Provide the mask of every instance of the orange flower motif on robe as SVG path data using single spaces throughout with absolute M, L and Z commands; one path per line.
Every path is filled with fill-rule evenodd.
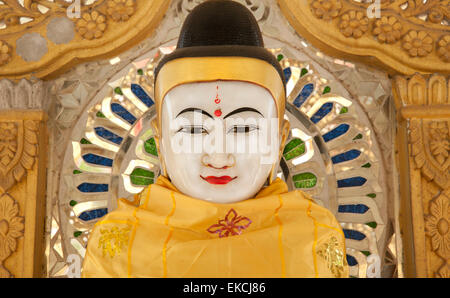
M 252 222 L 249 218 L 237 215 L 237 213 L 234 209 L 230 209 L 225 218 L 226 219 L 219 220 L 218 224 L 214 224 L 207 229 L 208 232 L 214 234 L 219 234 L 220 238 L 232 236 L 237 235 L 241 235 L 242 231 L 249 227 Z

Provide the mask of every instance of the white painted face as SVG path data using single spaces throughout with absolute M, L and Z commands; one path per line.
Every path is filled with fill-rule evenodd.
M 276 104 L 271 94 L 265 88 L 251 83 L 235 81 L 218 81 L 214 82 L 195 83 L 180 85 L 168 92 L 163 101 L 161 120 L 161 142 L 160 149 L 167 173 L 173 184 L 182 193 L 195 198 L 218 203 L 233 203 L 251 198 L 261 189 L 278 159 L 280 139 Z

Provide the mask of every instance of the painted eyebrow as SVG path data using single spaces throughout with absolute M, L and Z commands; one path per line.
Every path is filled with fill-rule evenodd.
M 263 117 L 264 117 L 262 113 L 257 110 L 253 108 L 248 107 L 244 107 L 235 110 L 226 115 L 223 119 L 225 119 L 233 115 L 244 112 L 248 111 L 257 113 Z
M 213 119 L 214 119 L 209 113 L 201 109 L 197 108 L 187 108 L 183 110 L 176 116 L 176 118 L 180 116 L 181 114 L 189 112 L 201 112 L 202 114 L 207 116 Z

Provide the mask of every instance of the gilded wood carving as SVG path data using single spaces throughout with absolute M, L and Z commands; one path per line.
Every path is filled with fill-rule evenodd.
M 24 226 L 23 221 L 23 217 L 19 216 L 19 204 L 7 191 L 17 183 L 21 181 L 26 174 L 34 165 L 37 152 L 37 146 L 38 140 L 37 136 L 38 122 L 30 120 L 0 121 L 0 222 L 0 278 L 11 277 L 11 273 L 4 267 L 3 263 L 10 255 L 16 251 L 17 247 L 16 239 L 23 236 Z
M 4 193 L 23 177 L 26 173 L 26 170 L 30 170 L 33 165 L 37 150 L 37 137 L 36 133 L 37 129 L 37 123 L 31 120 L 19 121 L 0 122 L 0 193 Z
M 397 111 L 408 123 L 408 138 L 410 170 L 400 169 L 400 175 L 410 175 L 412 182 L 419 181 L 413 193 L 412 203 L 422 216 L 413 222 L 416 235 L 423 235 L 414 239 L 416 253 L 426 252 L 423 271 L 426 276 L 450 277 L 449 233 L 450 143 L 449 135 L 450 123 L 450 85 L 445 74 L 450 74 L 450 31 L 448 26 L 450 5 L 449 0 L 380 0 L 380 17 L 371 8 L 374 2 L 346 0 L 277 0 L 283 13 L 298 33 L 326 53 L 343 58 L 359 59 L 368 65 L 374 62 L 390 72 L 410 75 L 416 72 L 442 74 L 426 77 L 417 74 L 409 78 L 399 77 L 394 78 Z M 33 76 L 41 78 L 51 78 L 79 62 L 107 57 L 120 53 L 149 36 L 165 13 L 170 1 L 162 0 L 95 0 L 80 7 L 79 15 L 67 15 L 77 11 L 65 0 L 2 0 L 0 4 L 0 76 L 14 79 Z M 0 277 L 12 276 L 4 262 L 16 252 L 18 240 L 25 234 L 23 208 L 18 196 L 9 193 L 26 175 L 36 162 L 37 158 L 38 121 L 22 120 L 0 118 Z M 16 101 L 0 98 L 0 108 L 13 109 Z M 23 46 L 33 41 L 33 51 Z M 0 89 L 5 89 L 8 85 L 2 81 Z M 58 34 L 58 29 L 65 30 L 66 34 Z
M 426 236 L 431 240 L 431 248 L 434 253 L 441 258 L 441 265 L 435 274 L 437 277 L 448 278 L 450 277 L 450 265 L 447 263 L 450 259 L 450 234 L 449 230 L 450 216 L 449 200 L 450 200 L 448 188 L 447 191 L 441 194 L 429 203 L 429 208 L 430 212 L 425 217 L 425 224 Z
M 33 76 L 40 78 L 46 78 L 55 75 L 82 61 L 110 57 L 132 47 L 150 35 L 163 16 L 170 2 L 166 0 L 96 0 L 92 1 L 36 0 L 5 0 L 0 2 L 0 77 L 14 79 Z
M 16 251 L 17 247 L 17 243 L 16 239 L 23 236 L 24 225 L 23 222 L 23 217 L 19 216 L 19 208 L 18 204 L 12 197 L 7 194 L 0 195 L 0 278 L 7 278 L 11 277 L 11 273 L 4 267 L 3 263 L 10 255 Z
M 281 10 L 299 34 L 305 37 L 317 47 L 329 54 L 346 57 L 350 55 L 354 58 L 367 62 L 371 59 L 366 56 L 377 58 L 374 62 L 391 72 L 411 75 L 416 72 L 429 73 L 437 72 L 450 73 L 450 34 L 449 23 L 450 5 L 448 0 L 431 0 L 427 1 L 415 0 L 391 0 L 371 1 L 339 0 L 278 0 Z
M 410 123 L 410 131 L 411 153 L 417 168 L 421 169 L 421 173 L 429 180 L 433 180 L 443 189 L 450 188 L 450 163 L 449 152 L 450 148 L 449 129 L 449 121 L 417 120 L 412 120 Z
M 450 104 L 449 81 L 447 77 L 440 75 L 427 76 L 415 75 L 409 78 L 397 76 L 394 80 L 394 92 L 397 108 L 402 116 L 409 124 L 408 140 L 409 144 L 409 157 L 411 192 L 411 207 L 415 257 L 417 276 L 440 277 L 449 277 L 450 245 L 450 233 L 449 229 L 450 217 L 449 199 L 450 199 L 450 124 L 449 118 Z
M 24 277 L 41 276 L 42 240 L 44 219 L 42 212 L 45 205 L 43 200 L 44 194 L 39 191 L 45 188 L 45 143 L 42 139 L 45 135 L 45 124 L 46 116 L 43 110 L 47 105 L 49 96 L 47 88 L 42 81 L 35 80 L 31 81 L 23 80 L 16 84 L 8 80 L 0 80 L 0 87 L 0 278 L 9 277 Z

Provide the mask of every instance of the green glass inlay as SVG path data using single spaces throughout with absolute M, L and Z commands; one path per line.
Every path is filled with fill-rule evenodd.
M 362 166 L 362 167 L 366 168 L 370 168 L 371 167 L 371 163 L 367 163 Z
M 327 85 L 324 89 L 323 94 L 326 94 L 331 92 L 331 88 L 328 86 Z
M 306 149 L 305 143 L 300 139 L 293 139 L 286 145 L 283 154 L 286 160 L 290 160 L 301 155 L 305 153 Z
M 83 171 L 75 170 L 73 172 L 74 175 L 81 174 L 82 172 Z
M 77 205 L 78 202 L 74 200 L 71 200 L 69 204 L 69 205 L 73 207 L 73 206 Z
M 301 73 L 301 77 L 307 74 L 308 72 L 309 71 L 305 68 L 302 68 Z
M 280 53 L 277 57 L 277 60 L 280 61 L 285 57 L 281 54 Z
M 135 185 L 141 185 L 146 186 L 150 184 L 153 184 L 154 180 L 154 173 L 148 170 L 140 168 L 137 168 L 133 170 L 134 171 L 130 174 L 131 182 Z
M 376 196 L 376 194 L 375 193 L 371 193 L 366 195 L 371 198 L 375 198 Z
M 139 75 L 143 75 L 144 73 L 145 72 L 141 69 L 138 69 L 137 72 Z
M 294 176 L 293 175 L 293 180 L 296 188 L 310 188 L 314 187 L 317 183 L 317 177 L 313 174 L 309 172 L 305 172 L 307 173 L 301 173 Z
M 288 153 L 290 151 L 299 145 L 303 143 L 304 142 L 300 139 L 294 139 L 290 141 L 285 147 L 283 153 L 284 154 Z
M 363 135 L 362 134 L 358 134 L 357 136 L 353 138 L 353 140 L 362 139 L 363 137 Z
M 82 235 L 82 232 L 81 231 L 77 231 L 75 232 L 74 233 L 74 237 L 78 237 Z
M 340 112 L 340 114 L 344 114 L 348 112 L 348 108 L 347 107 L 343 107 Z
M 96 116 L 100 118 L 106 118 L 106 116 L 100 111 L 98 112 L 97 112 Z
M 361 253 L 362 253 L 366 256 L 368 256 L 372 254 L 368 251 L 361 251 Z
M 153 139 L 155 138 L 151 138 L 144 143 L 144 148 L 146 152 L 155 156 L 158 156 L 158 154 L 155 140 Z
M 91 142 L 84 138 L 83 137 L 80 141 L 80 143 L 85 145 L 88 144 L 93 144 Z
M 115 93 L 121 95 L 123 95 L 123 93 L 120 87 L 116 87 L 114 90 Z
M 375 222 L 369 222 L 367 223 L 366 224 L 366 225 L 374 229 L 377 227 L 377 223 Z
M 305 145 L 305 144 L 300 145 L 302 146 L 297 147 L 293 150 L 286 154 L 284 156 L 286 160 L 290 160 L 299 156 L 305 153 L 306 150 Z

